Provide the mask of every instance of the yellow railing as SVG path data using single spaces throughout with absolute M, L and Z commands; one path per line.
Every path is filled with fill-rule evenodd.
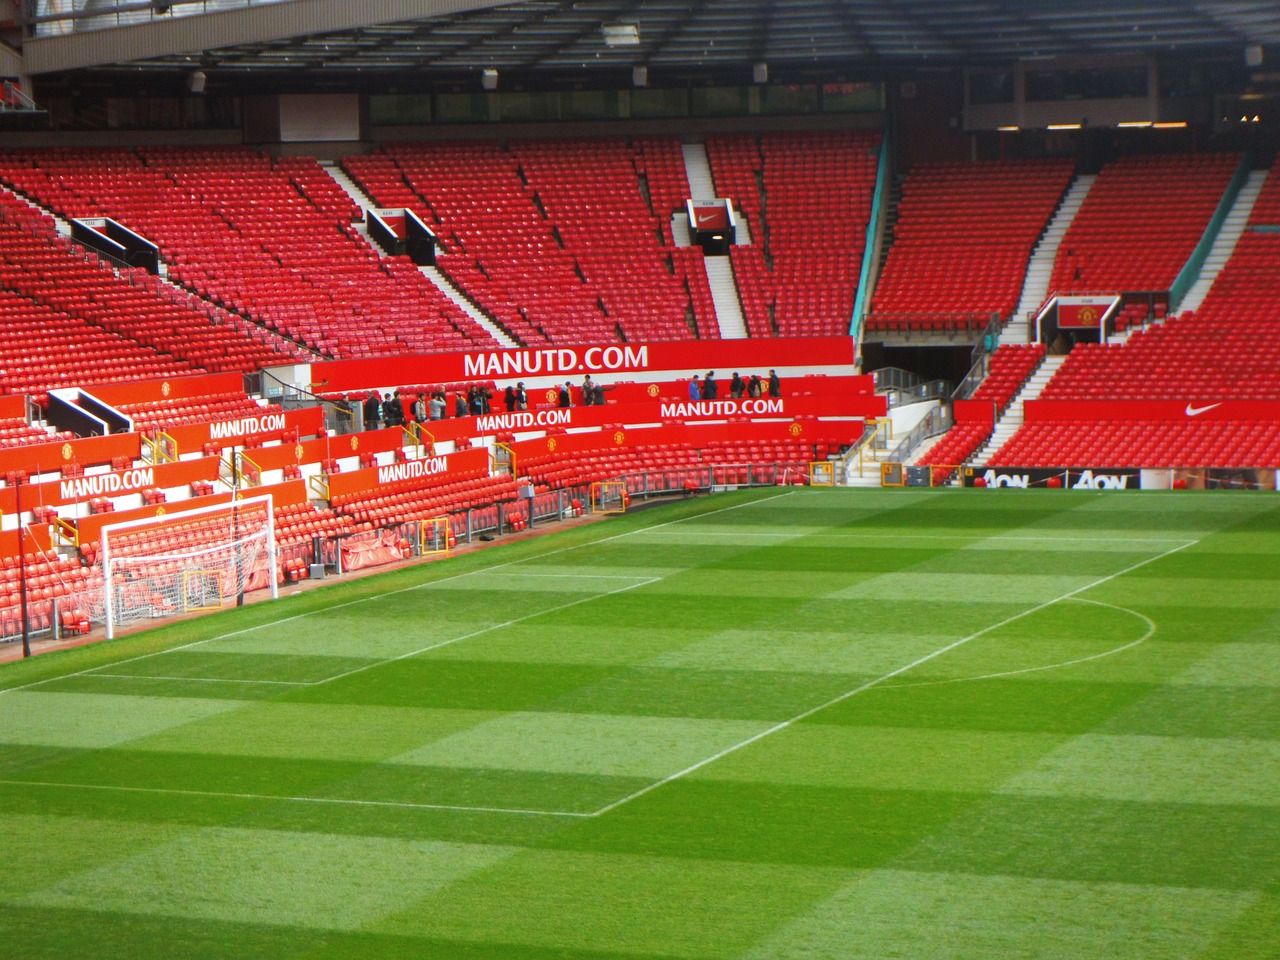
M 261 485 L 263 472 L 261 467 L 245 453 L 241 452 L 239 456 L 239 478 L 241 486 L 254 486 Z M 249 470 L 245 467 L 247 463 Z
M 153 439 L 145 434 L 142 435 L 142 450 L 144 460 L 153 464 L 159 464 L 178 461 L 178 444 L 172 436 L 163 431 L 158 431 Z
M 80 545 L 78 529 L 76 525 L 66 518 L 60 517 L 55 517 L 53 527 L 54 533 L 64 543 L 76 548 Z
M 322 499 L 328 501 L 330 498 L 330 488 L 328 483 L 322 475 L 313 475 L 308 479 L 309 486 L 313 492 L 317 494 L 318 499 Z
M 495 442 L 495 447 L 506 451 L 509 457 L 510 474 L 513 478 L 518 475 L 517 464 L 517 457 L 512 447 L 502 442 Z M 493 467 L 498 466 L 495 456 Z

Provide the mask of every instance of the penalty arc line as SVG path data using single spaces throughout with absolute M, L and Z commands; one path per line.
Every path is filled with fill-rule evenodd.
M 1147 630 L 1141 637 L 1114 648 L 1094 654 L 1061 662 L 975 676 L 889 684 L 882 686 L 882 690 L 893 690 L 981 681 L 1059 669 L 1110 657 L 1141 645 L 1155 635 L 1158 628 L 1152 619 L 1132 609 L 1089 599 L 1075 597 L 1067 599 L 1077 602 L 1090 604 L 1131 614 L 1147 624 Z
M 745 739 L 598 809 L 591 814 L 598 817 L 701 769 L 749 746 L 784 730 L 830 707 L 843 702 L 1000 628 L 1157 561 L 1197 544 L 1198 540 L 1187 542 L 1037 605 L 943 646 L 927 654 L 783 721 L 777 723 Z
M 1 689 L 0 696 L 58 681 L 86 675 L 113 676 L 98 671 L 227 639 L 333 611 L 357 604 L 378 600 L 456 580 L 485 573 L 591 546 L 595 546 L 642 533 L 727 512 L 793 495 L 794 491 L 789 491 L 716 509 L 688 517 L 682 517 L 630 531 L 563 547 L 526 557 L 384 592 L 337 603 L 332 605 L 184 644 L 57 676 Z

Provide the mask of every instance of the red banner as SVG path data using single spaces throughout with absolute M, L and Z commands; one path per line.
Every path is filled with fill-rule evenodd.
M 1059 297 L 1057 303 L 1057 326 L 1061 329 L 1098 329 L 1103 318 L 1113 306 L 1118 305 L 1119 298 L 1111 295 L 1095 296 L 1064 296 Z
M 427 479 L 453 474 L 473 473 L 477 471 L 487 472 L 489 467 L 489 454 L 485 448 L 475 448 L 446 455 L 430 456 L 393 464 L 330 475 L 329 482 L 331 498 L 368 492 L 387 484 L 414 479 Z
M 771 368 L 854 372 L 855 342 L 851 337 L 769 338 L 685 341 L 578 347 L 556 347 L 331 361 L 311 365 L 312 379 L 328 393 L 354 391 L 372 387 L 493 380 L 580 379 L 587 374 L 632 374 L 715 370 L 721 375 L 737 370 L 745 374 L 754 372 L 764 377 Z
M 104 402 L 112 405 L 145 403 L 222 394 L 243 393 L 243 375 L 238 373 L 210 374 L 154 380 L 94 385 L 81 388 L 87 393 Z
M 201 480 L 216 480 L 220 462 L 215 458 L 202 458 L 171 463 L 131 467 L 125 470 L 63 478 L 56 481 L 27 485 L 22 487 L 22 506 L 25 511 L 39 505 L 55 506 L 83 502 L 102 497 L 112 498 L 140 492 L 144 488 L 154 487 L 170 489 Z M 15 487 L 0 489 L 0 513 L 12 513 L 16 511 L 17 499 Z
M 108 463 L 115 457 L 127 457 L 131 462 L 141 456 L 140 435 L 135 433 L 124 433 L 100 437 L 91 437 L 9 448 L 0 450 L 0 475 L 12 471 L 26 471 L 31 474 L 44 473 L 60 470 L 64 465 L 75 464 L 84 467 Z
M 242 451 L 251 461 L 264 471 L 282 468 L 289 465 L 321 462 L 325 460 L 349 458 L 364 453 L 382 453 L 402 448 L 405 437 L 404 431 L 398 427 L 344 435 L 320 437 L 293 443 L 285 443 Z
M 1118 400 L 1037 400 L 1026 401 L 1024 405 L 1024 418 L 1025 422 L 1054 421 L 1153 420 L 1166 421 L 1215 420 L 1253 420 L 1280 421 L 1280 401 L 1201 401 L 1167 400 L 1138 401 Z
M 26 420 L 26 397 L 21 395 L 0 396 L 0 419 L 9 420 Z
M 299 437 L 316 436 L 323 428 L 323 408 L 319 406 L 287 411 L 264 412 L 260 415 L 238 418 L 233 420 L 175 426 L 165 431 L 176 441 L 180 454 L 201 450 L 205 443 L 211 442 L 222 448 L 242 447 L 251 442 L 281 440 L 285 434 L 297 430 Z
M 526 432 L 603 426 L 609 424 L 653 424 L 671 420 L 690 422 L 747 418 L 753 420 L 793 420 L 797 418 L 821 417 L 859 419 L 887 416 L 887 399 L 880 395 L 867 396 L 750 398 L 709 401 L 670 400 L 662 402 L 607 404 L 603 406 L 584 406 L 495 413 L 479 416 L 429 422 L 423 427 L 435 442 L 512 432 Z
M 986 400 L 957 400 L 952 403 L 955 423 L 979 423 L 994 424 L 996 417 L 996 410 L 994 402 Z

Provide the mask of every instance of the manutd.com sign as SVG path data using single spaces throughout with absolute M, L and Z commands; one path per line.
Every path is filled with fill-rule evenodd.
M 464 355 L 464 369 L 466 377 L 506 377 L 522 375 L 568 374 L 621 371 L 637 371 L 649 368 L 648 345 L 592 347 L 581 351 L 567 348 L 493 352 Z

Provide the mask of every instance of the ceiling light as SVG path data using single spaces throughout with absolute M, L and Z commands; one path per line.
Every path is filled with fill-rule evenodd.
M 616 24 L 602 24 L 601 31 L 606 45 L 611 47 L 626 46 L 636 46 L 640 44 L 639 25 L 632 23 L 618 23 Z
M 1183 121 L 1172 121 L 1168 122 L 1157 122 L 1152 125 L 1154 129 L 1182 129 L 1188 126 L 1187 122 Z
M 1122 129 L 1145 128 L 1153 126 L 1153 121 L 1125 121 L 1116 123 L 1117 127 Z
M 485 68 L 482 72 L 481 76 L 482 88 L 487 91 L 493 91 L 497 89 L 498 83 L 498 70 L 491 68 Z
M 998 131 L 1005 132 L 1016 132 L 1020 130 L 1020 127 L 1017 125 L 1003 125 L 996 128 Z
M 1047 130 L 1054 131 L 1077 130 L 1082 129 L 1082 124 L 1078 123 L 1060 123 L 1058 124 L 1050 124 L 1047 126 Z

